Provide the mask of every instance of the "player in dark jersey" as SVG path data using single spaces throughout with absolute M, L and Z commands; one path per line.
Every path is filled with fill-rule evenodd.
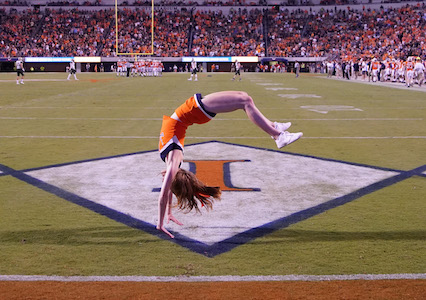
M 17 73 L 17 84 L 24 84 L 24 71 L 25 73 L 23 58 L 21 57 L 19 57 L 17 61 L 16 60 L 15 65 Z
M 193 76 L 194 77 L 194 81 L 197 81 L 198 79 L 197 75 L 198 67 L 196 62 L 195 59 L 192 59 L 191 64 L 191 75 L 189 79 L 187 80 L 192 81 Z
M 235 79 L 238 74 L 239 78 L 239 81 L 241 81 L 241 65 L 239 61 L 237 59 L 235 62 L 235 73 L 232 79 L 232 80 L 236 80 Z
M 76 76 L 76 68 L 74 59 L 72 59 L 69 66 L 69 73 L 67 79 L 68 80 L 70 80 L 71 75 L 73 75 L 75 80 L 78 80 Z

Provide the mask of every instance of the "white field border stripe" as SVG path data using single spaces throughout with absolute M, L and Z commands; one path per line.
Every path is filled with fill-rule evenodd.
M 133 107 L 127 106 L 102 106 L 104 107 L 82 106 L 51 106 L 0 106 L 0 109 L 68 109 L 66 110 L 73 109 L 122 109 L 138 109 L 142 111 L 145 110 L 168 110 L 173 112 L 176 107 L 175 106 L 171 107 L 147 107 L 131 106 Z M 369 110 L 419 110 L 426 109 L 426 107 L 392 107 L 388 108 L 378 107 L 368 107 Z M 282 106 L 280 107 L 262 107 L 261 110 L 306 110 L 300 107 L 296 108 L 290 108 Z
M 419 273 L 417 274 L 365 274 L 343 275 L 295 275 L 249 276 L 162 276 L 69 276 L 19 275 L 0 275 L 0 281 L 49 281 L 72 282 L 233 282 L 254 281 L 258 282 L 265 281 L 326 281 L 361 280 L 421 280 L 426 279 L 426 273 Z
M 158 121 L 163 119 L 161 118 L 84 118 L 80 117 L 76 118 L 69 117 L 65 118 L 57 117 L 48 117 L 44 118 L 32 117 L 0 117 L 0 120 L 86 120 L 107 121 L 151 121 L 149 120 Z
M 101 118 L 78 117 L 72 118 L 74 117 L 0 117 L 0 120 L 88 120 L 125 121 L 136 121 L 153 120 L 155 121 L 162 120 L 162 118 L 109 118 L 105 117 Z M 361 118 L 339 119 L 327 119 L 313 118 L 311 119 L 280 119 L 278 120 L 301 121 L 423 121 L 425 118 Z M 224 121 L 251 121 L 247 118 L 216 118 L 213 120 Z
M 9 139 L 18 138 L 41 139 L 158 139 L 158 136 L 0 136 L 0 138 L 11 138 Z M 364 137 L 352 137 L 349 136 L 345 137 L 304 137 L 301 139 L 426 139 L 426 136 L 388 136 Z M 256 137 L 234 136 L 206 136 L 204 137 L 188 137 L 185 139 L 269 139 L 269 137 Z
M 67 79 L 26 79 L 23 81 L 28 82 L 52 82 L 63 81 L 67 81 Z M 16 80 L 0 80 L 0 82 L 16 82 Z

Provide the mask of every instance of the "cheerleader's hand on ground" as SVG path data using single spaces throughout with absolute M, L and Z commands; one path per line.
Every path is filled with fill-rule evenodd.
M 161 231 L 162 231 L 168 235 L 172 238 L 174 238 L 174 235 L 169 232 L 164 226 L 158 226 L 158 224 L 156 228 Z
M 173 215 L 170 214 L 168 217 L 167 223 L 169 223 L 171 221 L 181 226 L 184 224 L 182 223 L 176 219 Z

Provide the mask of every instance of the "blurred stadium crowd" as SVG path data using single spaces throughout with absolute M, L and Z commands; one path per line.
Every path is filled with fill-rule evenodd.
M 365 9 L 358 10 L 348 7 L 340 10 L 332 7 L 318 11 L 278 9 L 271 7 L 264 9 L 246 6 L 227 10 L 198 10 L 195 6 L 190 9 L 156 7 L 154 21 L 154 56 L 163 57 L 194 56 L 233 56 L 250 55 L 280 57 L 327 57 L 331 59 L 371 58 L 376 57 L 380 59 L 395 58 L 405 58 L 412 55 L 419 56 L 424 59 L 426 55 L 426 7 L 424 3 L 396 8 Z M 96 10 L 72 8 L 47 8 L 43 11 L 31 8 L 26 10 L 7 9 L 3 7 L 0 11 L 0 57 L 36 56 L 115 56 L 116 50 L 115 8 Z M 118 48 L 121 53 L 140 52 L 146 53 L 151 51 L 151 9 L 137 7 L 119 9 Z

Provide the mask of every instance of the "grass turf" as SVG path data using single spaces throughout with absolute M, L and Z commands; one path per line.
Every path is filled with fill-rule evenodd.
M 165 74 L 163 78 L 117 78 L 112 74 L 79 74 L 80 81 L 26 81 L 25 85 L 17 85 L 14 81 L 1 83 L 4 92 L 0 103 L 0 164 L 19 170 L 144 150 L 156 149 L 162 114 L 172 114 L 175 107 L 195 92 L 208 93 L 221 90 L 244 90 L 252 96 L 260 110 L 270 119 L 293 121 L 293 130 L 302 130 L 306 136 L 285 151 L 401 170 L 410 170 L 424 164 L 425 138 L 361 139 L 354 137 L 405 137 L 426 135 L 424 93 L 314 77 L 305 74 L 296 80 L 292 74 L 245 74 L 241 82 L 230 82 L 231 74 L 200 75 L 199 82 L 187 82 L 188 74 Z M 130 228 L 8 176 L 0 176 L 0 274 L 93 275 L 266 275 L 311 274 L 398 273 L 422 273 L 426 272 L 425 237 L 425 177 L 416 176 L 304 221 L 278 231 L 213 258 L 207 258 L 143 232 Z M 187 143 L 216 140 L 274 149 L 274 143 L 246 119 L 243 111 L 219 115 L 214 122 L 189 128 Z M 362 109 L 357 111 L 333 111 L 323 114 L 300 108 L 318 105 L 345 105 Z M 66 74 L 28 74 L 27 79 L 62 79 Z M 278 94 L 315 94 L 322 98 L 287 99 Z M 267 87 L 292 87 L 298 91 L 272 91 Z M 13 79 L 13 74 L 1 74 L 0 79 Z M 257 84 L 268 82 L 283 85 L 269 86 Z

